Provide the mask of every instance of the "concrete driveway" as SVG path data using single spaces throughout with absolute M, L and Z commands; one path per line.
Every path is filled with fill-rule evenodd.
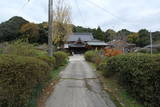
M 46 103 L 46 107 L 116 107 L 115 105 L 110 99 L 107 93 L 103 91 L 99 82 L 99 81 L 96 76 L 95 72 L 84 59 L 84 57 L 80 55 L 77 55 L 70 57 L 70 62 L 69 64 L 64 71 L 61 72 L 61 79 L 59 83 L 57 85 L 54 91 L 50 97 L 48 99 Z

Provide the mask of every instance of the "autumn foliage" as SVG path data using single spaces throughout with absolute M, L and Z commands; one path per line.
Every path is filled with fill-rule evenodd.
M 123 53 L 121 50 L 111 49 L 107 48 L 103 51 L 105 51 L 105 56 L 111 57 L 112 56 L 116 56 Z

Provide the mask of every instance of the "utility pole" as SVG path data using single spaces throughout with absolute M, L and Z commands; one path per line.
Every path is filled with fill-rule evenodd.
M 53 32 L 53 0 L 49 0 L 48 9 L 48 29 L 49 27 L 48 34 L 48 56 L 53 56 L 53 43 L 52 45 L 53 42 L 53 38 L 52 40 L 53 36 L 52 38 Z
M 153 54 L 153 41 L 152 36 L 152 32 L 150 30 L 150 43 L 151 55 Z

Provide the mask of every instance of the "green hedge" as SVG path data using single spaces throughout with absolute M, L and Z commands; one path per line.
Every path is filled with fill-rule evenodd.
M 93 50 L 91 51 L 87 51 L 84 56 L 85 56 L 85 59 L 90 62 L 95 63 L 97 65 L 99 65 L 104 59 L 104 55 L 103 51 L 99 50 Z
M 85 56 L 85 58 L 87 61 L 95 63 L 93 62 L 95 62 L 95 58 L 97 55 L 96 51 L 87 51 L 84 56 Z
M 68 59 L 68 54 L 64 52 L 60 51 L 56 52 L 52 55 L 54 56 L 56 60 L 56 65 L 55 63 L 56 67 L 64 65 L 67 61 Z
M 34 88 L 39 84 L 43 85 L 44 84 L 50 79 L 49 72 L 50 68 L 47 63 L 46 63 L 43 61 L 36 58 L 28 57 L 17 56 L 11 55 L 0 55 L 0 107 L 26 107 L 29 100 L 29 98 L 30 98 Z
M 105 56 L 101 61 L 99 65 L 96 66 L 97 70 L 104 71 L 106 71 L 102 73 L 106 73 L 107 66 L 106 66 L 108 62 L 109 59 L 110 58 Z M 108 74 L 108 73 L 107 72 L 107 74 Z
M 122 86 L 126 88 L 129 93 L 139 101 L 143 103 L 146 107 L 159 107 L 160 105 L 160 56 L 158 55 L 153 55 L 153 56 L 145 54 L 130 54 L 126 55 L 122 55 L 110 58 L 107 62 L 104 70 L 103 70 L 107 76 L 111 76 L 117 73 L 118 73 L 118 77 Z
M 37 58 L 44 61 L 45 62 L 52 68 L 50 69 L 54 69 L 56 66 L 56 61 L 55 57 L 42 56 L 38 56 Z
M 160 55 L 152 55 L 152 56 L 149 54 L 128 54 L 124 55 L 121 55 L 108 58 L 109 57 L 103 57 L 103 59 L 99 65 L 97 64 L 96 64 L 98 69 L 99 70 L 103 71 L 104 76 L 108 77 L 109 76 L 117 76 L 117 80 L 118 79 L 120 84 L 134 97 L 140 102 L 144 104 L 147 107 L 160 107 Z M 90 51 L 86 53 L 85 52 L 85 56 L 86 60 L 91 62 L 96 63 L 95 61 L 95 58 L 99 55 L 94 51 Z

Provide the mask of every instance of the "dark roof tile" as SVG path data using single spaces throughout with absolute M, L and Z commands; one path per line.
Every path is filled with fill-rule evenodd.
M 66 40 L 69 42 L 74 41 L 78 41 L 80 39 L 82 41 L 92 41 L 94 39 L 92 33 L 75 33 L 71 35 L 70 35 L 68 39 Z

